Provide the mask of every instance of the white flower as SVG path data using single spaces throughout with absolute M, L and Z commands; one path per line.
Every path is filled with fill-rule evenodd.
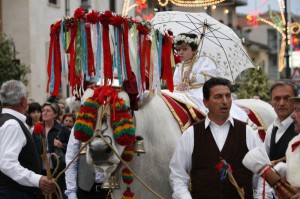
M 181 41 L 185 43 L 190 43 L 188 44 L 194 43 L 198 45 L 200 40 L 198 39 L 200 38 L 193 38 L 187 37 L 184 35 L 178 35 L 175 39 L 175 43 L 179 43 L 177 42 Z

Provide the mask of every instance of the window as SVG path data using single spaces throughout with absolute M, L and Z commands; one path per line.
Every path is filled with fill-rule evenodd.
M 50 4 L 57 5 L 58 4 L 57 0 L 48 0 L 49 5 Z

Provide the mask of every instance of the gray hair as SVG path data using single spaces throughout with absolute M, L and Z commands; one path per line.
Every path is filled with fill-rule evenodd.
M 20 81 L 14 80 L 11 80 L 4 82 L 1 87 L 0 94 L 0 99 L 2 103 L 3 106 L 9 106 L 16 105 L 20 103 L 23 97 L 26 97 L 26 88 L 24 84 Z
M 292 88 L 294 95 L 294 96 L 298 96 L 298 90 L 296 85 L 295 82 L 291 81 L 293 80 L 287 79 L 283 79 L 276 81 L 271 87 L 269 92 L 272 100 L 272 92 L 274 89 L 275 88 L 279 86 L 290 86 Z

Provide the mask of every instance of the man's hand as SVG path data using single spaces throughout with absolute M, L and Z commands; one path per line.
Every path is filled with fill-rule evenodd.
M 291 199 L 300 199 L 300 193 L 298 191 L 298 193 L 290 198 Z
M 40 189 L 41 189 L 46 193 L 53 193 L 55 191 L 56 187 L 55 182 L 54 184 L 53 180 L 48 180 L 46 176 L 42 176 L 40 179 L 39 184 Z

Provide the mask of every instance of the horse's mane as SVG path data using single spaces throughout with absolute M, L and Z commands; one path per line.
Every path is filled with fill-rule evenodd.
M 139 109 L 142 108 L 147 105 L 150 101 L 152 99 L 158 95 L 158 93 L 156 92 L 152 93 L 148 90 L 146 90 L 143 94 L 143 98 L 139 100 L 138 105 Z

